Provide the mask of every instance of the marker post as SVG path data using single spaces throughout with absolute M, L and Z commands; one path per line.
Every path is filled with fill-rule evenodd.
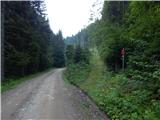
M 122 59 L 122 69 L 124 72 L 124 62 L 125 50 L 123 47 L 121 51 Z

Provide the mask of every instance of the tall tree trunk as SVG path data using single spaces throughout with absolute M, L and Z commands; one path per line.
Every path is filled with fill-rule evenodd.
M 4 36 L 5 38 L 4 33 L 4 26 L 5 28 L 4 23 L 4 21 L 5 17 L 4 19 L 5 15 L 5 3 L 1 1 L 0 3 L 1 9 L 1 44 L 0 48 L 1 46 L 0 51 L 1 49 L 0 53 L 1 51 L 0 63 L 1 69 L 0 67 L 1 75 L 1 79 L 3 82 L 4 78 Z

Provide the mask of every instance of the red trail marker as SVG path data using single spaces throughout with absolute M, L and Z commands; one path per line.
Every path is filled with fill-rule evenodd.
M 123 47 L 121 50 L 121 55 L 124 56 L 125 54 L 125 49 Z

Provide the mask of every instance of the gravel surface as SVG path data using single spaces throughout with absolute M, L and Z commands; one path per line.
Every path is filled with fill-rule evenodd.
M 89 120 L 109 120 L 105 114 L 101 112 L 98 108 L 82 91 L 75 87 L 67 83 L 62 80 L 62 71 L 65 69 L 54 69 L 35 78 L 27 81 L 21 84 L 17 87 L 16 88 L 1 94 L 2 102 L 2 110 L 1 114 L 2 120 L 14 120 L 12 119 L 23 120 L 29 119 L 36 120 Z

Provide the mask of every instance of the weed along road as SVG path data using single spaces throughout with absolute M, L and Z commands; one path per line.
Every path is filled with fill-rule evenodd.
M 45 120 L 43 119 L 58 120 L 91 120 L 107 120 L 107 118 L 87 96 L 77 88 L 62 80 L 62 74 L 64 69 L 55 69 L 38 76 L 21 84 L 15 88 L 6 92 L 2 93 L 2 111 L 1 116 L 2 114 L 2 120 L 11 120 L 16 119 L 21 120 L 28 119 Z

